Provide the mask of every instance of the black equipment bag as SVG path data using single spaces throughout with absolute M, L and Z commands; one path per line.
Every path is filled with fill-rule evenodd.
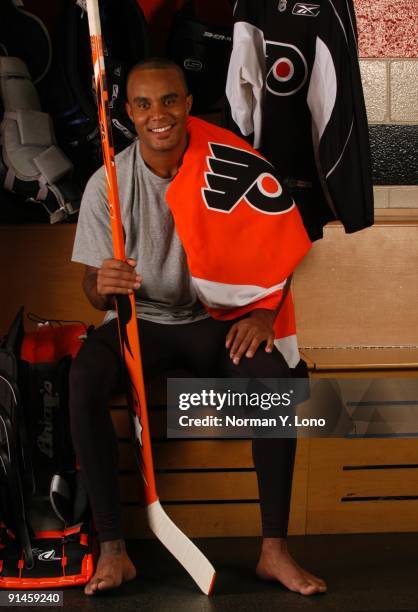
M 23 308 L 21 308 L 7 335 L 0 344 L 0 588 L 21 589 L 69 586 L 87 583 L 93 573 L 93 527 L 86 492 L 82 483 L 71 441 L 68 408 L 68 378 L 71 359 L 82 343 L 81 335 L 85 335 L 87 329 L 81 324 L 54 328 L 47 325 L 40 327 L 37 332 L 24 335 L 23 324 Z

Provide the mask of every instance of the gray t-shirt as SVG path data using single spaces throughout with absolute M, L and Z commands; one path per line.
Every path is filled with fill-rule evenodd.
M 136 292 L 137 315 L 143 319 L 166 324 L 187 323 L 208 317 L 194 290 L 184 251 L 175 229 L 173 217 L 165 199 L 165 193 L 172 179 L 165 179 L 157 176 L 146 166 L 140 153 L 138 140 L 116 156 L 116 164 L 122 220 L 124 228 L 126 257 L 137 260 L 137 270 L 143 278 L 141 287 Z M 104 259 L 113 257 L 113 251 L 104 171 L 103 167 L 94 173 L 88 182 L 83 195 L 72 256 L 73 261 L 99 268 Z M 114 311 L 109 311 L 104 321 L 116 316 Z

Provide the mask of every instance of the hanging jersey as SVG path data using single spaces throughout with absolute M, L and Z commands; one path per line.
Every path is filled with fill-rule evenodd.
M 253 135 L 254 144 L 278 169 L 284 183 L 294 196 L 311 239 L 322 238 L 322 228 L 330 220 L 340 219 L 348 233 L 356 231 L 373 224 L 373 195 L 367 121 L 358 62 L 355 18 L 352 0 L 318 0 L 306 3 L 293 0 L 265 0 L 261 2 L 238 0 L 235 7 L 233 45 L 226 90 L 233 120 L 243 135 Z

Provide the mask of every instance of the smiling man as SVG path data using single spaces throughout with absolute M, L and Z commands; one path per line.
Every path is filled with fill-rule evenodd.
M 175 63 L 171 69 L 144 69 L 144 65 L 134 68 L 129 75 L 127 83 L 127 112 L 134 124 L 139 137 L 140 151 L 148 166 L 152 165 L 154 172 L 166 178 L 174 175 L 181 160 L 187 144 L 187 119 L 192 106 L 192 96 L 187 93 L 187 87 L 182 70 Z M 174 168 L 169 168 L 167 162 L 168 157 L 172 159 Z M 153 168 L 156 163 L 160 168 Z
M 304 376 L 304 362 L 290 363 L 274 345 L 275 333 L 272 325 L 285 297 L 284 282 L 278 285 L 277 295 L 283 294 L 278 307 L 270 305 L 272 289 L 266 290 L 268 305 L 255 299 L 241 310 L 231 308 L 243 302 L 239 295 L 236 304 L 223 303 L 220 297 L 224 289 L 252 286 L 244 270 L 237 270 L 242 284 L 215 283 L 206 279 L 198 286 L 188 266 L 199 267 L 193 247 L 198 245 L 197 254 L 209 271 L 213 253 L 209 235 L 184 217 L 190 208 L 193 217 L 198 209 L 210 216 L 210 221 L 227 218 L 214 199 L 205 194 L 206 204 L 199 200 L 204 189 L 198 183 L 195 201 L 187 190 L 188 170 L 194 172 L 201 157 L 189 157 L 200 146 L 198 135 L 210 125 L 189 117 L 192 103 L 181 68 L 166 60 L 152 59 L 135 66 L 127 78 L 127 111 L 135 126 L 139 139 L 117 156 L 116 161 L 127 263 L 113 259 L 105 180 L 103 167 L 90 179 L 83 196 L 72 260 L 85 264 L 83 288 L 93 306 L 107 312 L 103 325 L 89 336 L 73 364 L 70 379 L 70 408 L 72 433 L 75 447 L 89 495 L 100 543 L 100 555 L 95 574 L 84 591 L 89 595 L 118 586 L 136 575 L 135 567 L 125 551 L 120 512 L 118 476 L 118 447 L 108 407 L 111 395 L 120 384 L 123 372 L 120 357 L 114 300 L 115 295 L 135 292 L 145 381 L 150 380 L 174 368 L 183 368 L 196 377 L 224 376 L 254 378 Z M 254 439 L 253 456 L 259 485 L 263 535 L 261 551 L 256 570 L 260 577 L 279 581 L 291 590 L 307 595 L 326 591 L 324 582 L 299 567 L 288 553 L 286 539 L 295 448 L 295 439 Z M 252 192 L 246 190 L 240 214 L 261 216 L 267 223 L 285 220 L 283 205 L 289 212 L 289 230 L 297 233 L 305 245 L 303 225 L 292 202 L 287 200 L 276 180 L 268 173 L 269 163 L 241 148 L 224 147 L 241 155 L 254 158 L 263 171 L 258 171 Z M 270 194 L 261 184 L 269 176 L 275 192 Z M 265 201 L 276 209 L 265 214 Z M 238 251 L 238 241 L 230 241 L 229 247 Z M 173 210 L 166 204 L 176 194 Z M 209 289 L 217 292 L 216 299 L 204 292 Z M 226 131 L 219 129 L 219 138 L 226 138 Z M 281 243 L 286 244 L 287 236 L 281 235 Z M 295 245 L 293 233 L 288 244 Z

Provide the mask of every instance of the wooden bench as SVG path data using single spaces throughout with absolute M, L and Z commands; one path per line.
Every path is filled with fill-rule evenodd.
M 418 292 L 416 271 L 418 267 L 418 221 L 387 221 L 354 235 L 345 235 L 338 223 L 327 227 L 323 241 L 318 242 L 296 272 L 293 284 L 301 352 L 308 363 L 313 377 L 354 376 L 418 376 Z M 291 511 L 290 530 L 291 534 L 416 530 L 418 526 L 418 441 L 411 439 L 359 440 L 305 439 L 298 442 Z M 246 440 L 166 441 L 159 439 L 154 441 L 155 462 L 160 496 L 173 519 L 191 536 L 238 536 L 259 534 L 260 526 L 255 473 L 252 466 L 250 442 Z M 0 226 L 0 262 L 3 284 L 10 299 L 2 301 L 0 329 L 5 331 L 21 303 L 38 314 L 53 318 L 82 319 L 89 323 L 99 324 L 102 315 L 90 308 L 81 292 L 82 267 L 69 263 L 74 231 L 73 225 L 54 226 Z M 121 462 L 121 486 L 126 532 L 130 537 L 147 534 L 139 508 L 134 460 L 128 441 L 128 420 L 120 398 L 115 400 L 112 414 L 120 440 Z M 161 429 L 162 412 L 157 410 L 151 414 L 156 427 Z
M 296 271 L 293 289 L 296 307 L 301 353 L 308 363 L 313 377 L 418 377 L 418 225 L 416 221 L 394 221 L 389 219 L 355 235 L 346 235 L 337 223 L 327 227 L 324 240 L 314 245 L 312 251 Z M 418 441 L 414 439 L 368 439 L 363 440 L 313 439 L 306 442 L 308 461 L 306 521 L 305 533 L 335 533 L 391 531 L 415 531 L 418 527 Z

